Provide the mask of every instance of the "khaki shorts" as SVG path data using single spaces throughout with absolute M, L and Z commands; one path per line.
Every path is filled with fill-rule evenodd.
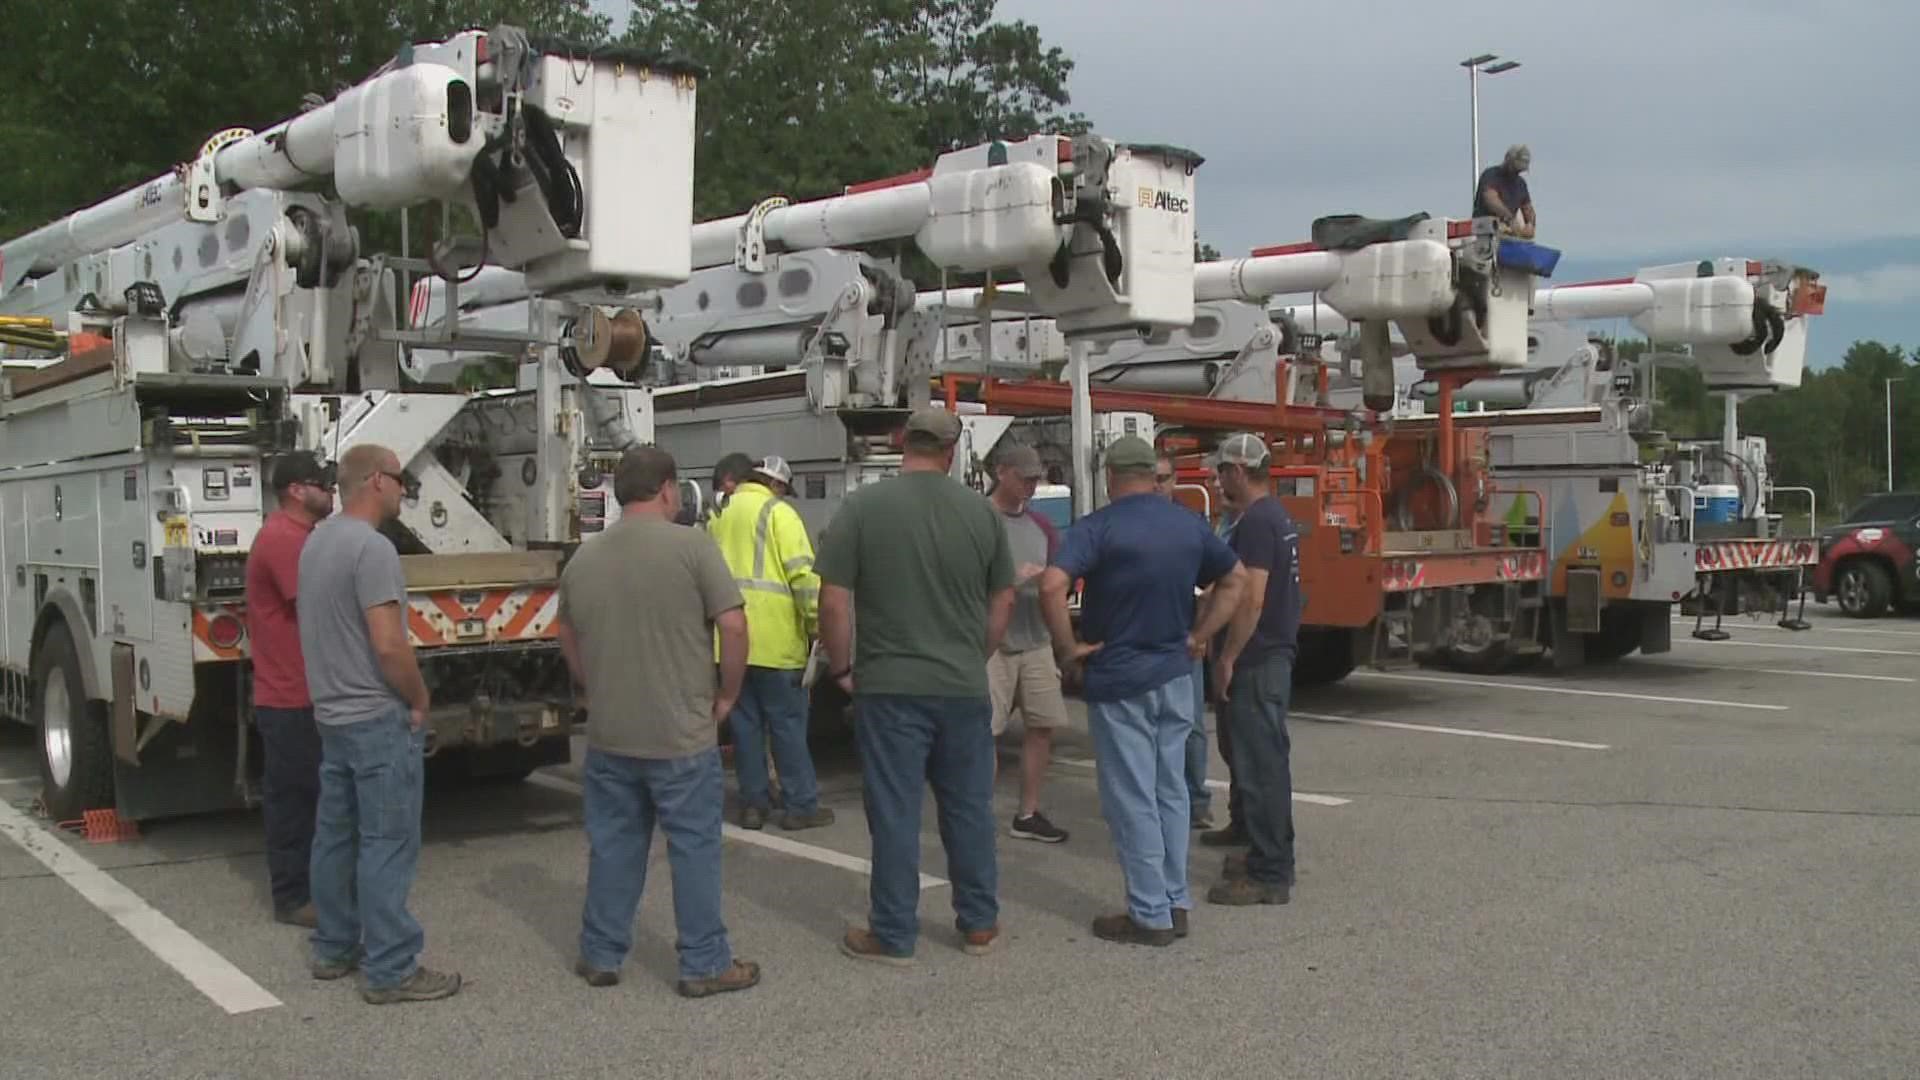
M 992 731 L 996 736 L 1005 730 L 1015 708 L 1021 712 L 1024 726 L 1032 728 L 1052 728 L 1065 726 L 1068 720 L 1060 676 L 1050 647 L 1043 646 L 1015 654 L 998 650 L 988 661 L 990 694 L 993 708 Z

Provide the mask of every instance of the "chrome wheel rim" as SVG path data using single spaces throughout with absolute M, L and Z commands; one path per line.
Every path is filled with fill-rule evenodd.
M 65 681 L 58 672 L 53 672 L 42 692 L 42 709 L 41 724 L 44 752 L 52 784 L 63 789 L 70 780 L 73 769 L 73 739 L 71 705 Z

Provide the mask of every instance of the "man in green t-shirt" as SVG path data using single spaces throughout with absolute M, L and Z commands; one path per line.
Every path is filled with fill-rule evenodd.
M 1013 605 L 1013 568 L 1005 530 L 990 502 L 948 475 L 962 424 L 942 408 L 922 408 L 907 419 L 900 475 L 861 488 L 848 497 L 823 537 L 817 567 L 821 580 L 820 627 L 832 675 L 853 697 L 872 850 L 869 929 L 849 929 L 841 948 L 851 957 L 895 964 L 910 963 L 918 933 L 920 822 L 923 784 L 932 786 L 949 863 L 955 913 L 964 952 L 983 956 L 998 937 L 997 872 L 991 799 L 995 768 L 987 663 L 1006 630 Z

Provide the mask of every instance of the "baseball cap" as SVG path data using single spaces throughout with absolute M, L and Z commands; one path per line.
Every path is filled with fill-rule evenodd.
M 1029 479 L 1038 479 L 1045 475 L 1044 465 L 1039 454 L 1033 447 L 1023 444 L 1014 444 L 1002 451 L 998 456 L 995 468 L 1006 467 L 1014 468 L 1020 476 Z
M 1230 435 L 1219 444 L 1210 460 L 1213 466 L 1232 465 L 1243 467 L 1256 467 L 1270 460 L 1271 452 L 1265 441 L 1253 433 L 1239 432 Z
M 791 485 L 792 479 L 792 471 L 788 463 L 784 458 L 774 455 L 769 455 L 757 462 L 754 467 L 755 472 L 784 484 Z
M 1151 470 L 1155 467 L 1158 456 L 1151 444 L 1137 436 L 1128 435 L 1119 438 L 1108 444 L 1104 457 L 1105 468 L 1116 470 Z
M 274 463 L 271 475 L 272 489 L 278 493 L 297 483 L 304 483 L 322 487 L 330 487 L 333 481 L 331 468 L 323 467 L 313 453 L 305 451 L 297 451 L 280 456 Z
M 908 417 L 905 427 L 907 433 L 917 433 L 938 439 L 944 446 L 957 442 L 963 427 L 958 417 L 943 408 L 930 406 L 917 409 Z

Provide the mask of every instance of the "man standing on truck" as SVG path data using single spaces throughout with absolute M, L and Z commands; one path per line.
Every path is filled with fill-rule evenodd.
M 319 789 L 321 746 L 301 652 L 296 608 L 300 552 L 313 528 L 333 511 L 333 487 L 315 456 L 300 450 L 275 461 L 270 480 L 279 505 L 253 540 L 246 565 L 245 610 L 252 657 L 253 714 L 263 749 L 262 814 L 267 836 L 267 860 L 275 921 L 312 929 L 316 924 L 309 882 L 309 870 Z
M 680 499 L 674 459 L 665 450 L 646 445 L 625 452 L 615 472 L 615 493 L 623 512 L 617 524 L 580 547 L 563 572 L 556 634 L 572 675 L 588 691 L 588 748 L 582 770 L 585 822 L 591 851 L 576 973 L 592 987 L 614 986 L 631 947 L 634 919 L 646 883 L 649 853 L 656 825 L 666 835 L 678 940 L 679 994 L 696 998 L 748 989 L 760 981 L 759 965 L 734 958 L 721 914 L 723 777 L 715 732 L 740 696 L 750 644 L 741 593 L 717 545 L 705 532 L 673 525 Z M 713 666 L 716 630 L 719 644 L 718 679 Z
M 1002 451 L 995 466 L 995 484 L 990 498 L 1001 517 L 1015 569 L 1015 604 L 1004 639 L 988 661 L 988 680 L 993 707 L 992 730 L 995 737 L 1005 730 L 1015 707 L 1021 711 L 1023 725 L 1019 809 L 1010 826 L 1011 837 L 1048 843 L 1065 842 L 1070 834 L 1054 825 L 1039 809 L 1040 788 L 1049 765 L 1054 731 L 1068 722 L 1062 685 L 1039 602 L 1040 577 L 1059 547 L 1059 537 L 1051 522 L 1028 507 L 1045 469 L 1035 448 L 1020 443 Z
M 1211 813 L 1211 793 L 1206 784 L 1208 765 L 1207 728 L 1206 673 L 1204 657 L 1193 660 L 1192 675 L 1195 682 L 1194 727 L 1188 738 L 1185 757 L 1185 780 L 1189 795 L 1191 827 L 1197 830 L 1209 830 L 1213 828 Z M 1155 491 L 1163 497 L 1172 500 L 1177 482 L 1177 471 L 1173 457 L 1163 452 L 1157 457 L 1155 465 Z
M 710 532 L 744 597 L 750 644 L 746 675 L 730 718 L 743 829 L 763 829 L 772 805 L 767 759 L 769 745 L 780 775 L 784 808 L 779 824 L 788 831 L 823 827 L 834 822 L 833 810 L 819 806 L 817 781 L 808 746 L 808 692 L 801 682 L 818 624 L 819 584 L 812 541 L 798 512 L 775 491 L 791 483 L 791 470 L 783 458 L 767 457 L 732 491 L 727 513 L 711 522 Z
M 869 927 L 849 929 L 840 948 L 849 957 L 896 965 L 911 963 L 918 934 L 920 824 L 923 788 L 932 785 L 962 948 L 968 955 L 988 954 L 999 935 L 994 821 L 991 803 L 995 766 L 987 661 L 1003 639 L 1013 607 L 1013 568 L 1005 530 L 989 501 L 948 475 L 962 427 L 956 415 L 926 406 L 907 419 L 900 475 L 861 487 L 847 497 L 822 540 L 821 630 L 831 676 L 852 696 L 872 851 Z
M 425 936 L 406 906 L 419 855 L 426 729 L 430 700 L 406 627 L 408 600 L 402 565 L 393 544 L 376 530 L 398 516 L 405 488 L 402 464 L 391 449 L 362 443 L 346 450 L 337 465 L 342 512 L 315 526 L 300 555 L 298 626 L 322 747 L 321 781 L 310 874 L 318 927 L 312 936 L 312 976 L 336 980 L 359 968 L 364 972 L 363 1000 L 373 1004 L 442 999 L 460 991 L 461 975 L 434 971 L 416 962 Z
M 1240 874 L 1231 855 L 1227 860 L 1228 879 L 1209 889 L 1208 902 L 1235 906 L 1287 903 L 1295 874 L 1289 737 L 1285 726 L 1301 611 L 1297 527 L 1271 489 L 1270 449 L 1258 435 L 1237 432 L 1222 442 L 1214 460 L 1220 485 L 1241 510 L 1231 543 L 1249 575 L 1248 589 L 1215 656 L 1215 677 L 1225 696 L 1226 725 L 1231 728 L 1230 757 L 1233 783 L 1250 847 Z
M 1231 551 L 1198 516 L 1155 494 L 1155 451 L 1144 439 L 1126 435 L 1109 444 L 1105 457 L 1109 504 L 1072 525 L 1040 588 L 1056 655 L 1065 667 L 1086 663 L 1084 690 L 1095 747 L 1101 807 L 1114 841 L 1126 888 L 1126 911 L 1093 919 L 1092 933 L 1117 943 L 1165 946 L 1186 934 L 1192 902 L 1188 887 L 1190 811 L 1184 774 L 1187 742 L 1194 723 L 1192 665 L 1238 605 L 1245 575 Z M 1066 600 L 1075 579 L 1085 581 L 1080 627 L 1086 643 L 1076 641 Z M 1213 586 L 1196 619 L 1195 589 Z

